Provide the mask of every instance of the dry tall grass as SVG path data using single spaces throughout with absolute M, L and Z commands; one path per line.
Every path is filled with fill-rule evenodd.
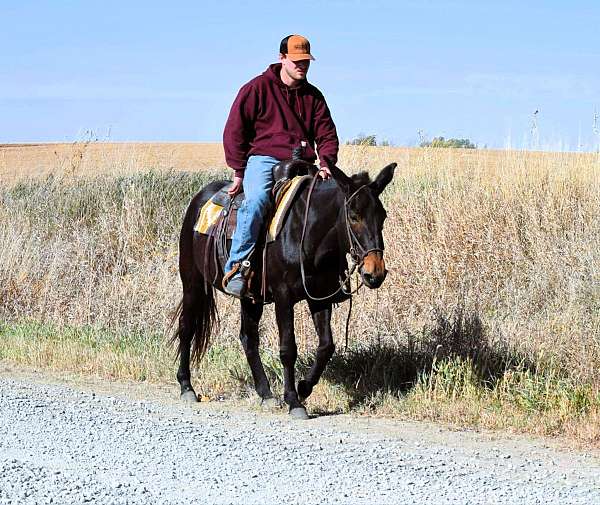
M 588 440 L 599 439 L 600 371 L 600 160 L 597 155 L 577 154 L 344 147 L 339 165 L 349 172 L 379 169 L 392 160 L 400 163 L 395 180 L 383 196 L 389 217 L 385 227 L 386 259 L 391 274 L 378 292 L 362 290 L 356 299 L 351 335 L 351 351 L 336 358 L 312 405 L 321 409 L 375 408 L 382 412 L 472 422 L 488 426 L 510 425 L 547 433 L 571 431 Z M 176 265 L 177 239 L 184 209 L 193 193 L 210 179 L 222 175 L 220 171 L 174 172 L 153 163 L 142 166 L 117 159 L 92 171 L 58 163 L 51 178 L 14 177 L 0 187 L 0 315 L 4 318 L 0 359 L 90 371 L 114 376 L 172 380 L 175 369 L 162 342 L 168 317 L 180 294 Z M 218 395 L 249 381 L 238 344 L 236 302 L 220 297 L 221 328 L 212 354 L 200 375 L 201 389 Z M 298 307 L 297 332 L 304 365 L 317 343 L 305 307 Z M 272 308 L 267 309 L 262 330 L 270 369 L 277 380 L 276 337 Z M 335 311 L 335 332 L 340 346 L 347 306 Z M 519 420 L 511 423 L 485 409 L 499 410 Z M 219 376 L 210 373 L 210 363 L 218 364 Z M 539 427 L 540 413 L 548 420 Z

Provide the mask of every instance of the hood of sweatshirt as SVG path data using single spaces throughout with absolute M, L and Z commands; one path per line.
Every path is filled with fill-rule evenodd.
M 282 63 L 275 63 L 270 65 L 263 73 L 264 76 L 273 81 L 277 83 L 277 85 L 290 91 L 298 92 L 302 91 L 306 88 L 307 84 L 307 80 L 305 79 L 301 81 L 297 87 L 291 88 L 282 81 L 281 77 L 281 73 Z
M 281 62 L 270 65 L 263 74 L 267 79 L 275 83 L 280 89 L 290 107 L 294 110 L 301 120 L 305 117 L 304 104 L 301 98 L 308 90 L 308 83 L 306 79 L 302 80 L 299 85 L 293 88 L 285 84 L 280 77 L 282 66 Z

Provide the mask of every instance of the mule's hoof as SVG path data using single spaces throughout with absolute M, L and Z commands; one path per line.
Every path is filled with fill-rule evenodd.
M 273 397 L 269 398 L 267 398 L 261 399 L 260 404 L 261 408 L 264 410 L 273 410 L 280 409 L 281 407 L 281 403 L 277 398 Z
M 181 400 L 187 403 L 194 403 L 198 402 L 198 398 L 193 390 L 188 390 L 184 392 L 183 392 L 180 397 Z
M 289 413 L 292 418 L 299 420 L 306 420 L 310 419 L 305 408 L 303 407 L 295 407 L 297 408 L 292 408 Z

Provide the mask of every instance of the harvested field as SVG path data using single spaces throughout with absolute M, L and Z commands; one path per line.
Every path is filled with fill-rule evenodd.
M 151 170 L 160 171 L 185 171 L 194 172 L 209 169 L 226 169 L 222 143 L 135 143 L 76 142 L 72 143 L 32 144 L 0 144 L 0 181 L 7 183 L 34 177 L 44 177 L 48 175 L 61 176 L 122 175 Z M 428 167 L 434 171 L 441 165 L 461 170 L 474 169 L 509 173 L 517 165 L 552 167 L 567 167 L 587 166 L 598 162 L 598 155 L 587 153 L 558 153 L 485 150 L 459 150 L 358 146 L 341 146 L 339 166 L 354 171 L 361 169 L 375 169 L 388 160 L 398 161 L 403 169 L 412 168 L 421 172 Z
M 225 168 L 225 164 L 222 145 L 217 143 L 120 143 L 79 142 L 73 143 L 39 144 L 0 144 L 0 180 L 8 182 L 33 177 L 42 177 L 52 174 L 57 175 L 80 176 L 97 175 L 101 173 L 114 175 L 139 171 L 156 170 L 172 170 L 195 171 L 210 168 Z

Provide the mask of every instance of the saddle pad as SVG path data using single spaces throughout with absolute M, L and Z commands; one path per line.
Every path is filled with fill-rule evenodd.
M 294 201 L 294 198 L 305 181 L 309 181 L 313 178 L 307 175 L 305 176 L 297 176 L 293 178 L 284 186 L 280 190 L 277 194 L 275 203 L 276 209 L 270 221 L 267 232 L 267 242 L 272 242 L 277 238 L 282 228 L 289 209 Z
M 302 183 L 312 178 L 309 176 L 296 176 L 285 184 L 276 195 L 276 209 L 270 220 L 268 228 L 267 241 L 270 242 L 275 240 L 279 234 L 285 221 L 285 218 L 297 192 L 302 187 Z M 195 231 L 202 234 L 209 235 L 216 229 L 216 225 L 220 218 L 225 207 L 216 203 L 210 198 L 201 209 L 200 214 L 194 227 Z M 230 233 L 228 233 L 228 238 L 231 238 Z
M 210 230 L 217 222 L 224 208 L 225 207 L 213 203 L 210 198 L 203 206 L 194 228 L 195 231 L 199 233 L 208 235 Z

